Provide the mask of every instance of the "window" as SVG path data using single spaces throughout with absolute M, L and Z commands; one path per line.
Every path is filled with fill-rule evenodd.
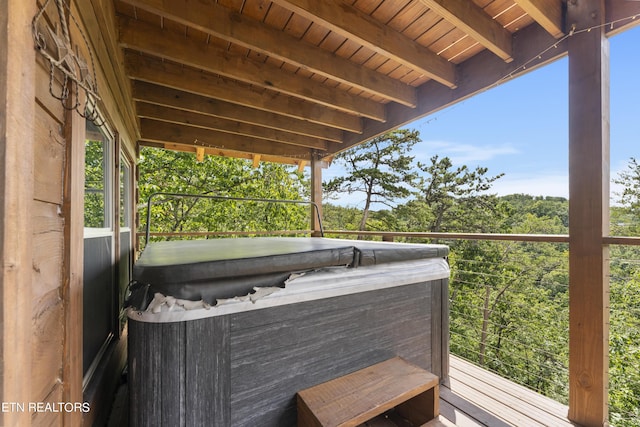
M 125 156 L 121 154 L 120 169 L 120 228 L 131 228 L 132 218 L 131 220 L 132 206 L 132 184 L 131 164 Z
M 113 143 L 113 136 L 105 129 L 96 127 L 93 123 L 87 121 L 85 148 L 85 228 L 106 229 L 111 228 L 111 183 L 109 179 L 110 173 L 111 157 L 110 153 Z
M 86 126 L 85 156 L 84 263 L 83 304 L 83 369 L 85 386 L 89 381 L 109 345 L 118 334 L 118 287 L 116 283 L 116 265 L 114 225 L 113 223 L 115 198 L 113 193 L 115 177 L 113 173 L 115 144 L 115 135 L 104 125 L 98 128 L 88 120 Z
M 119 232 L 119 252 L 118 275 L 118 285 L 119 289 L 118 300 L 118 309 L 122 308 L 128 285 L 132 277 L 133 251 L 132 217 L 133 211 L 133 189 L 132 163 L 123 152 L 121 153 L 120 160 L 119 183 L 119 221 L 120 225 Z M 123 312 L 119 325 L 121 331 L 126 321 Z

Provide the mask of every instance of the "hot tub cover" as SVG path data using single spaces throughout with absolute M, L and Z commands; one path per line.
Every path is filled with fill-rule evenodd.
M 147 246 L 134 266 L 133 277 L 138 289 L 144 288 L 144 293 L 150 296 L 157 292 L 188 300 L 203 300 L 213 304 L 218 299 L 245 295 L 257 287 L 282 286 L 291 273 L 309 271 L 329 267 L 359 267 L 421 259 L 442 258 L 448 256 L 448 247 L 443 245 L 412 244 L 347 240 L 323 238 L 297 238 L 261 237 L 254 238 L 219 239 L 153 242 Z M 142 301 L 134 305 L 140 307 Z

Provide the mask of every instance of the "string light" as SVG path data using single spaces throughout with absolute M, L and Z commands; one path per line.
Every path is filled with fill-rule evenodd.
M 545 49 L 504 76 L 495 81 L 495 82 L 479 92 L 480 93 L 498 86 L 502 83 L 513 78 L 520 71 L 525 71 L 530 64 L 537 60 L 541 60 L 546 53 L 552 49 L 557 49 L 559 44 L 560 44 L 572 36 L 586 32 L 589 32 L 594 29 L 602 28 L 609 26 L 613 31 L 614 25 L 624 21 L 635 20 L 639 15 L 636 14 L 621 18 L 602 24 L 595 25 L 590 27 L 578 30 L 576 24 L 572 24 L 569 33 L 564 36 Z M 439 116 L 459 106 L 463 105 L 466 101 L 459 102 L 450 108 L 440 113 L 439 115 L 422 122 L 425 125 L 437 120 Z

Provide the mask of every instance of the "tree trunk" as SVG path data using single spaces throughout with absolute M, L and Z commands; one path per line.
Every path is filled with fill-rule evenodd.
M 366 222 L 368 218 L 369 212 L 370 211 L 371 199 L 372 185 L 369 185 L 368 191 L 367 192 L 367 196 L 364 209 L 363 210 L 363 215 L 361 221 L 359 225 L 359 231 L 364 231 L 366 227 Z M 362 237 L 363 236 L 358 236 L 359 241 Z
M 368 218 L 369 212 L 369 201 L 367 201 L 366 205 L 363 211 L 363 215 L 361 221 L 359 225 L 359 231 L 364 231 L 366 227 L 366 222 Z M 364 237 L 362 235 L 358 235 L 358 240 L 360 240 Z

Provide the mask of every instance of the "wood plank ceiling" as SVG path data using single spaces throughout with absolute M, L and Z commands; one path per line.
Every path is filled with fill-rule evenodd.
M 140 143 L 187 151 L 303 165 L 312 158 L 329 159 L 338 152 L 472 95 L 507 75 L 524 72 L 523 63 L 532 66 L 556 58 L 563 50 L 535 56 L 564 37 L 563 0 L 126 0 L 114 2 L 125 74 L 130 79 Z

